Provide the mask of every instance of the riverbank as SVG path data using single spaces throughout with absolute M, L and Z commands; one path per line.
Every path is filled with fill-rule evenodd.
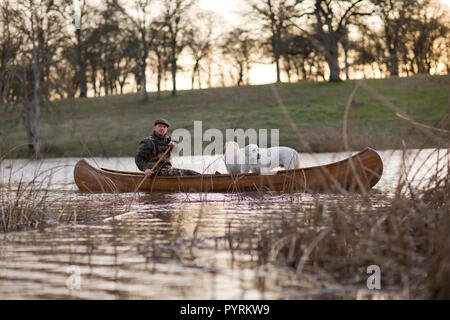
M 156 118 L 167 118 L 171 124 L 170 130 L 184 128 L 193 132 L 194 121 L 202 121 L 203 132 L 210 128 L 216 128 L 222 131 L 233 128 L 280 129 L 280 145 L 287 145 L 301 152 L 335 152 L 344 150 L 343 127 L 344 119 L 348 119 L 346 135 L 350 149 L 357 150 L 370 146 L 378 150 L 403 148 L 446 147 L 447 133 L 427 128 L 429 126 L 448 130 L 448 76 L 418 76 L 410 78 L 398 78 L 357 81 L 344 81 L 340 83 L 304 83 L 251 86 L 180 91 L 178 96 L 173 97 L 166 91 L 159 100 L 151 93 L 148 102 L 142 102 L 139 94 L 69 100 L 53 102 L 42 109 L 41 126 L 41 141 L 43 157 L 73 157 L 96 156 L 110 157 L 133 156 L 139 141 L 150 133 Z M 3 108 L 0 122 L 0 152 L 8 158 L 27 157 L 26 137 L 19 108 L 7 110 Z M 413 121 L 406 120 L 398 115 L 410 117 Z M 349 99 L 355 89 L 353 99 Z

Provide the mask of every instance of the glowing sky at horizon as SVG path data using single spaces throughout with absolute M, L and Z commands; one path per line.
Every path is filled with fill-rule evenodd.
M 216 12 L 221 15 L 223 15 L 226 21 L 233 24 L 238 24 L 239 22 L 238 10 L 240 5 L 242 4 L 242 0 L 241 1 L 237 0 L 200 0 L 200 4 L 202 8 Z M 260 64 L 256 64 L 250 69 L 250 74 L 251 84 L 261 84 L 272 83 L 276 81 L 276 70 L 274 64 L 270 65 Z M 440 2 L 450 11 L 450 0 L 435 0 Z
M 198 11 L 206 10 L 214 12 L 218 16 L 215 20 L 217 31 L 223 33 L 234 26 L 238 26 L 241 22 L 242 9 L 247 1 L 239 0 L 198 0 Z M 249 72 L 250 84 L 254 85 L 272 83 L 276 82 L 276 69 L 274 64 L 263 64 L 259 63 L 253 65 Z M 177 76 L 177 85 L 178 89 L 191 89 L 191 70 L 192 59 L 190 59 L 188 53 L 180 61 L 180 65 L 186 70 L 183 72 L 179 72 Z M 220 72 L 225 73 L 231 68 L 227 66 L 221 71 L 213 72 L 215 79 L 212 85 L 214 86 L 221 85 Z M 151 92 L 156 89 L 154 74 L 149 71 L 148 88 Z M 171 81 L 169 80 L 163 82 L 163 90 L 171 90 Z M 450 12 L 450 0 L 435 0 L 441 2 Z M 207 72 L 203 69 L 202 80 L 203 87 L 206 85 Z M 361 72 L 357 74 L 352 74 L 352 78 L 359 78 L 363 76 Z M 226 65 L 226 61 L 219 61 L 219 64 L 223 66 Z M 131 91 L 134 87 L 133 80 L 130 81 Z M 282 74 L 282 81 L 287 81 L 283 72 Z M 101 2 L 101 0 L 87 0 L 90 2 Z M 371 74 L 371 76 L 379 77 L 382 74 Z M 131 0 L 121 0 L 125 3 L 131 3 Z M 227 85 L 232 85 L 232 84 L 228 78 Z M 373 17 L 375 24 L 377 18 Z M 246 26 L 250 25 L 247 22 Z

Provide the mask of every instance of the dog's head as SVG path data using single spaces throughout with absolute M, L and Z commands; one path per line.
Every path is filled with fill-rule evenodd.
M 250 160 L 248 161 L 251 163 L 256 163 L 261 157 L 259 152 L 259 148 L 257 145 L 253 144 L 250 144 L 245 147 L 245 157 Z

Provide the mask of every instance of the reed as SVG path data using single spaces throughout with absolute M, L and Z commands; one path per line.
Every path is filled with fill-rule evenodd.
M 84 201 L 73 198 L 71 191 L 55 192 L 52 188 L 55 174 L 66 167 L 66 164 L 48 169 L 43 169 L 39 164 L 33 163 L 35 172 L 29 177 L 17 179 L 17 177 L 13 178 L 13 171 L 27 172 L 26 168 L 14 168 L 14 161 L 5 165 L 6 160 L 0 156 L 0 232 L 10 232 L 34 229 L 60 223 L 88 223 L 103 220 L 105 215 L 111 217 L 128 212 L 132 203 L 125 195 L 113 194 L 114 202 L 109 196 L 106 201 L 101 199 L 101 195 L 88 195 Z M 10 172 L 5 176 L 5 171 Z
M 367 196 L 360 195 L 328 197 L 324 200 L 319 197 L 310 205 L 300 205 L 298 214 L 285 215 L 282 219 L 256 227 L 252 231 L 242 229 L 239 234 L 248 236 L 240 243 L 254 242 L 252 249 L 259 271 L 257 275 L 264 274 L 263 270 L 272 270 L 265 273 L 267 283 L 289 293 L 288 298 L 317 298 L 348 299 L 362 298 L 409 299 L 450 299 L 450 292 L 448 285 L 450 278 L 450 223 L 449 218 L 450 192 L 450 179 L 448 167 L 444 164 L 434 166 L 435 172 L 431 178 L 420 182 L 420 189 L 407 178 L 418 173 L 412 172 L 398 181 L 399 192 L 393 195 L 372 193 Z M 369 276 L 366 268 L 371 265 L 378 265 L 381 270 L 381 291 L 372 291 L 367 289 L 366 282 Z M 450 155 L 447 151 L 445 159 L 448 161 Z
M 251 249 L 256 257 L 259 272 L 256 281 L 260 283 L 262 274 L 267 287 L 274 287 L 286 293 L 286 298 L 305 298 L 362 299 L 373 298 L 396 299 L 450 299 L 450 223 L 449 219 L 450 195 L 450 149 L 448 143 L 448 131 L 424 126 L 416 122 L 404 123 L 402 143 L 400 147 L 403 151 L 401 172 L 394 192 L 349 195 L 323 198 L 318 196 L 312 205 L 300 206 L 298 214 L 284 215 L 281 222 L 277 220 L 257 227 L 250 231 L 241 230 L 240 234 L 247 234 L 249 244 L 258 235 Z M 301 133 L 293 122 L 288 122 L 306 150 L 311 149 L 315 137 L 320 137 L 348 151 L 352 146 L 351 128 L 344 124 L 343 133 L 324 131 L 322 135 L 307 136 Z M 427 140 L 435 140 L 441 147 L 422 157 L 424 149 L 420 149 L 409 163 L 406 139 L 413 130 L 422 132 L 425 138 L 421 147 L 427 146 Z M 380 266 L 382 291 L 369 290 L 366 282 L 369 276 L 366 269 L 372 265 Z M 397 111 L 397 107 L 363 84 L 362 86 L 392 111 Z M 274 93 L 287 121 L 292 117 L 275 89 Z M 426 170 L 433 175 L 427 179 L 422 170 L 429 164 L 431 156 L 436 156 L 436 162 L 433 167 Z M 345 115 L 349 114 L 351 103 L 349 98 Z M 290 194 L 294 198 L 300 194 Z M 327 145 L 319 141 L 318 145 Z
M 42 226 L 48 217 L 48 192 L 46 188 L 43 188 L 42 183 L 37 183 L 36 178 L 29 182 L 25 182 L 21 179 L 17 184 L 13 184 L 10 174 L 7 182 L 3 181 L 0 187 L 0 207 L 1 213 L 0 226 L 0 230 L 4 232 L 18 231 L 30 228 L 36 228 Z M 0 158 L 0 168 L 2 163 Z
M 341 196 L 336 198 L 317 198 L 313 205 L 300 208 L 300 214 L 286 215 L 283 220 L 258 227 L 258 240 L 252 249 L 257 253 L 260 274 L 266 274 L 266 282 L 289 293 L 288 298 L 380 298 L 422 299 L 427 298 L 450 299 L 450 290 L 448 284 L 450 280 L 450 227 L 449 218 L 450 196 L 449 177 L 450 159 L 448 137 L 449 131 L 410 121 L 399 130 L 403 133 L 400 140 L 403 151 L 403 163 L 395 192 L 389 193 Z M 308 136 L 301 133 L 292 121 L 290 112 L 274 88 L 276 100 L 297 138 L 306 150 L 315 150 L 316 136 L 348 151 L 352 146 L 352 132 L 347 120 L 356 86 L 347 104 L 342 135 L 330 130 Z M 426 147 L 428 140 L 435 140 L 440 147 L 425 157 L 421 157 L 422 149 L 418 151 L 411 163 L 407 164 L 407 139 L 412 131 L 420 131 L 425 138 L 420 148 Z M 367 268 L 372 265 L 380 266 L 382 291 L 370 291 L 366 284 L 368 277 Z M 389 110 L 395 112 L 400 111 L 392 102 L 363 83 L 360 86 Z M 434 173 L 430 178 L 421 178 L 423 171 L 431 156 L 437 154 L 436 164 L 427 170 Z M 316 144 L 326 146 L 324 142 L 318 140 Z

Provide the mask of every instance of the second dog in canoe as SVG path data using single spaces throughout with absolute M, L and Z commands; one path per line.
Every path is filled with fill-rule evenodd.
M 297 151 L 291 148 L 282 146 L 267 148 L 261 148 L 254 144 L 250 144 L 243 148 L 239 148 L 238 144 L 233 141 L 228 141 L 225 146 L 225 162 L 228 172 L 233 174 L 254 172 L 255 173 L 269 174 L 274 168 L 281 167 L 286 170 L 288 170 L 300 168 L 300 157 Z

